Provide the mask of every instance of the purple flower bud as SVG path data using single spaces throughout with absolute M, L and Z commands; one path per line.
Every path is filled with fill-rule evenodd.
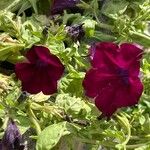
M 79 25 L 75 24 L 77 25 L 74 25 L 66 27 L 67 32 L 70 37 L 71 37 L 73 41 L 78 41 L 76 40 L 80 41 L 82 37 L 83 38 L 85 34 L 85 30 L 84 32 L 82 25 L 83 27 L 83 24 Z
M 75 7 L 77 3 L 79 3 L 80 0 L 53 0 L 51 11 L 52 14 L 55 15 L 53 14 L 58 14 L 63 12 L 63 10 L 67 9 L 71 9 Z
M 24 149 L 24 145 L 20 145 L 22 137 L 18 128 L 14 121 L 11 119 L 9 121 L 3 137 L 1 143 L 2 150 L 22 150 Z

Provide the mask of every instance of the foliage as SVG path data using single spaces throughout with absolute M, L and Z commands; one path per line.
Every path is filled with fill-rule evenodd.
M 10 1 L 1 0 L 0 23 L 0 63 L 6 61 L 13 64 L 25 60 L 24 54 L 28 48 L 35 44 L 42 44 L 48 47 L 52 53 L 58 56 L 62 61 L 66 69 L 64 74 L 58 85 L 58 93 L 50 96 L 46 96 L 41 93 L 34 95 L 23 95 L 21 88 L 20 83 L 16 78 L 14 74 L 4 74 L 3 68 L 0 66 L 0 137 L 2 137 L 7 124 L 8 118 L 13 118 L 16 122 L 22 134 L 26 133 L 32 127 L 35 131 L 29 138 L 36 140 L 36 150 L 48 150 L 52 149 L 57 150 L 79 150 L 85 144 L 87 149 L 94 150 L 104 147 L 108 149 L 129 150 L 150 150 L 150 60 L 150 51 L 149 53 L 150 41 L 149 25 L 150 17 L 150 0 L 111 0 L 113 1 L 105 0 L 104 2 L 96 0 L 88 0 L 82 1 L 77 5 L 82 11 L 82 13 L 74 13 L 65 10 L 63 14 L 57 15 L 52 19 L 40 13 L 39 4 L 40 1 L 32 0 L 20 0 Z M 139 44 L 144 47 L 144 55 L 141 68 L 141 78 L 144 84 L 144 92 L 138 105 L 130 108 L 124 108 L 120 110 L 109 120 L 99 117 L 100 113 L 95 107 L 92 101 L 84 96 L 82 81 L 86 71 L 90 66 L 87 56 L 89 55 L 88 49 L 91 44 L 97 41 L 112 41 L 117 43 L 128 42 L 134 42 Z M 68 37 L 66 30 L 66 26 L 70 24 L 82 24 L 85 32 L 85 37 L 80 41 L 75 42 Z M 25 11 L 31 9 L 32 16 L 28 16 Z M 47 0 L 47 3 L 52 3 Z

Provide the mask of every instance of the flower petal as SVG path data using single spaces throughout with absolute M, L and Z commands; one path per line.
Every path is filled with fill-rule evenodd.
M 34 65 L 33 65 L 29 63 L 17 63 L 15 66 L 15 71 L 16 75 L 21 81 L 26 82 L 30 79 L 33 79 L 34 75 L 33 77 L 34 73 Z
M 117 108 L 114 102 L 114 98 L 115 96 L 116 90 L 113 85 L 109 84 L 111 85 L 109 85 L 102 89 L 97 97 L 96 96 L 95 103 L 96 107 L 102 112 L 102 116 L 111 117 L 113 113 L 117 110 Z
M 130 65 L 129 66 L 128 68 L 129 72 L 129 76 L 136 77 L 138 77 L 140 73 L 140 61 L 136 61 L 138 62 L 135 62 Z
M 47 73 L 49 77 L 50 78 L 54 80 L 56 80 L 60 79 L 64 72 L 64 68 L 65 69 L 63 65 L 60 65 L 60 67 L 55 67 L 50 65 L 48 66 L 47 67 L 46 71 L 47 69 Z
M 110 70 L 112 69 L 107 68 L 103 67 L 105 68 L 101 67 L 103 68 L 93 68 L 91 69 L 87 72 L 83 81 L 83 86 L 85 90 L 86 93 L 84 93 L 88 96 L 93 98 L 96 97 L 100 89 L 104 88 L 107 85 L 111 82 L 117 79 L 117 76 Z
M 133 44 L 125 43 L 121 45 L 120 48 L 120 54 L 119 59 L 123 61 L 124 61 L 124 65 L 126 62 L 126 65 L 128 68 L 130 76 L 135 76 L 136 78 L 139 74 L 140 70 L 140 59 L 142 58 L 143 50 Z
M 57 80 L 53 78 L 51 78 L 47 72 L 48 71 L 43 69 L 45 68 L 41 69 L 41 67 L 38 71 L 38 68 L 34 73 L 34 77 L 27 80 L 27 82 L 22 82 L 22 90 L 32 94 L 36 94 L 42 91 L 44 93 L 42 94 L 49 95 L 57 92 Z
M 26 54 L 27 59 L 32 63 L 36 63 L 36 62 L 38 59 L 38 57 L 36 53 L 37 46 L 32 46 L 31 49 L 28 50 Z
M 124 43 L 120 45 L 119 52 L 117 58 L 116 58 L 118 62 L 118 64 L 121 64 L 122 66 L 123 68 L 123 66 L 127 68 L 128 66 L 132 66 L 130 65 L 137 63 L 135 62 L 139 62 L 142 57 L 143 51 L 142 53 L 142 49 L 141 49 L 134 44 L 128 43 Z
M 140 60 L 142 58 L 143 50 L 133 44 L 128 43 L 124 43 L 120 45 L 120 59 L 122 59 L 126 62 L 131 62 L 135 61 L 135 62 Z
M 109 42 L 99 42 L 101 43 L 97 43 L 94 47 L 93 45 L 90 50 L 93 57 L 92 57 L 93 59 L 91 61 L 92 67 L 94 67 L 98 68 L 102 66 L 103 65 L 110 65 L 108 66 L 116 64 L 115 59 L 116 56 L 118 52 L 117 49 L 118 51 L 118 46 L 116 44 Z
M 43 46 L 36 46 L 35 50 L 37 55 L 39 59 L 39 60 L 43 61 L 43 62 L 53 66 L 56 67 L 63 67 L 62 63 L 61 62 L 58 57 L 50 53 L 49 49 Z
M 120 47 L 120 49 L 116 44 L 109 42 L 100 42 L 102 43 L 98 43 L 94 46 L 91 46 L 90 50 L 91 52 L 92 58 L 91 63 L 93 67 L 101 67 L 102 64 L 106 64 L 110 65 L 111 64 L 115 66 L 117 66 L 121 68 L 128 69 L 129 66 L 133 65 L 133 67 L 138 63 L 142 56 L 142 49 L 141 49 L 133 44 L 127 43 L 123 43 Z
M 32 94 L 36 94 L 42 91 L 42 76 L 40 71 L 38 70 L 37 70 L 33 72 L 33 77 L 32 78 L 28 78 L 28 80 L 26 81 L 22 81 L 22 89 L 23 91 L 27 91 L 27 92 Z
M 122 86 L 120 89 L 119 87 L 116 93 L 115 104 L 118 108 L 123 107 L 131 106 L 137 104 L 141 95 L 142 95 L 143 87 L 143 86 L 139 78 L 133 78 L 135 79 L 130 78 L 130 86 L 128 87 Z
M 57 81 L 53 80 L 49 78 L 45 79 L 47 78 L 43 78 L 44 80 L 42 82 L 42 90 L 43 94 L 48 95 L 49 95 L 53 94 L 57 92 Z
M 138 78 L 134 79 L 130 79 L 130 85 L 128 86 L 123 86 L 121 82 L 120 81 L 112 84 L 107 85 L 106 87 L 100 90 L 98 95 L 95 100 L 95 103 L 97 107 L 102 113 L 104 116 L 111 117 L 112 114 L 119 108 L 130 106 L 132 106 L 138 103 L 138 102 L 143 90 L 143 86 L 141 82 Z
M 96 74 L 96 70 L 98 69 L 90 69 L 86 74 L 82 84 L 83 84 L 83 86 L 85 90 L 85 95 L 92 98 L 96 97 L 98 93 L 98 84 L 97 80 L 98 80 L 100 79 L 96 77 L 97 75 Z

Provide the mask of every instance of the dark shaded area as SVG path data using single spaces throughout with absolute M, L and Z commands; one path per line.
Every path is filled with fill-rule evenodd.
M 14 70 L 15 69 L 15 65 L 7 61 L 1 61 L 0 63 L 0 67 L 5 69 L 8 70 Z
M 80 0 L 54 0 L 51 7 L 51 14 L 53 15 L 58 14 L 60 14 L 64 11 L 62 10 L 72 9 L 70 10 L 75 10 L 76 8 L 76 4 L 78 4 Z
M 0 73 L 2 73 L 6 75 L 12 75 L 10 74 L 14 73 L 15 65 L 7 61 L 0 61 Z

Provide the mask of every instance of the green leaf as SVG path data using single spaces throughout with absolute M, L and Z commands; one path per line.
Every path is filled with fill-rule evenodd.
M 64 94 L 64 92 L 67 93 L 71 93 L 69 94 L 74 96 L 81 97 L 79 96 L 83 95 L 83 89 L 82 82 L 84 77 L 84 73 L 82 72 L 79 73 L 72 70 L 72 72 L 68 75 L 63 78 L 62 77 L 62 81 L 61 79 L 59 86 L 60 84 L 60 89 Z M 71 65 L 70 68 L 72 67 Z
M 14 107 L 15 105 L 15 103 L 17 99 L 20 92 L 20 89 L 18 87 L 14 87 L 12 91 L 10 92 L 9 93 L 6 97 L 5 100 L 8 105 Z
M 40 14 L 44 14 L 49 16 L 50 12 L 51 4 L 52 0 L 43 0 L 45 1 L 41 0 L 38 0 L 37 4 L 38 6 L 38 11 Z
M 31 5 L 29 1 L 25 1 L 21 7 L 18 12 L 18 16 L 19 15 L 29 8 L 31 7 Z
M 11 3 L 15 0 L 6 0 L 8 1 L 4 0 L 1 0 L 0 3 L 1 3 L 0 6 L 0 10 L 2 10 L 9 6 L 11 4 L 13 4 Z
M 144 47 L 149 48 L 150 46 L 150 36 L 149 36 L 145 34 L 132 31 L 128 32 L 131 34 L 129 35 L 132 39 L 132 41 L 144 46 Z
M 12 43 L 14 44 L 8 43 L 1 44 L 0 42 L 0 60 L 4 61 L 5 60 L 12 55 L 13 55 L 14 59 L 16 58 L 16 57 L 17 56 L 18 58 L 18 55 L 19 51 L 23 49 L 24 47 L 24 45 L 22 44 L 16 44 Z M 16 56 L 15 57 L 15 54 L 16 54 Z M 21 54 L 20 55 L 21 57 Z
M 71 115 L 75 117 L 84 118 L 91 112 L 91 109 L 89 105 L 85 101 L 80 98 L 72 97 L 68 94 L 59 94 L 56 98 L 56 104 L 60 107 L 66 110 L 64 111 L 69 115 Z M 79 115 L 80 113 L 80 117 Z
M 121 13 L 122 14 L 126 9 L 129 3 L 127 0 L 106 0 L 103 6 L 101 12 L 102 10 L 102 13 L 108 16 L 112 15 L 113 14 Z
M 16 117 L 15 118 L 19 124 L 18 125 L 18 126 L 22 135 L 23 134 L 30 128 L 30 122 L 28 117 L 27 116 L 23 116 L 16 114 Z
M 95 32 L 93 36 L 95 39 L 102 41 L 115 41 L 117 38 L 108 34 L 102 33 L 104 32 L 96 31 Z
M 11 3 L 5 3 L 5 7 L 4 7 L 0 10 L 4 10 L 14 12 L 18 10 L 23 6 L 21 5 L 25 5 L 23 4 L 28 0 L 12 0 L 10 1 L 11 0 L 6 1 Z M 6 0 L 4 0 L 4 1 L 5 1 Z
M 45 95 L 41 92 L 35 95 L 32 95 L 29 97 L 33 100 L 31 101 L 40 102 L 47 101 L 48 100 L 50 96 L 46 95 Z
M 38 137 L 36 147 L 37 150 L 51 150 L 59 141 L 63 136 L 71 134 L 71 131 L 72 133 L 74 129 L 72 125 L 66 122 L 59 122 L 61 123 L 51 125 L 45 128 Z
M 9 35 L 14 37 L 18 37 L 20 36 L 21 22 L 21 17 L 17 16 L 16 18 L 15 14 L 11 13 L 12 12 L 1 11 L 0 14 L 0 30 L 5 31 L 3 32 L 9 33 Z
M 39 22 L 33 18 L 30 18 L 30 20 L 28 20 L 22 24 L 21 31 L 21 38 L 22 42 L 26 44 L 26 48 L 30 48 L 33 44 L 38 43 L 39 43 L 42 37 L 42 27 L 41 27 Z
M 142 126 L 144 124 L 146 120 L 144 116 L 142 116 L 139 118 L 139 122 Z
M 143 146 L 141 146 L 137 148 L 133 149 L 136 150 L 149 150 L 150 148 L 150 144 L 146 145 L 148 144 L 144 143 Z
M 9 34 L 3 33 L 1 34 L 0 35 L 0 59 L 1 61 L 8 60 L 8 58 L 10 62 L 17 62 L 15 61 L 23 59 L 23 57 L 20 52 L 20 50 L 23 50 L 25 46 L 25 45 L 21 43 L 17 40 L 10 37 Z
M 91 19 L 87 19 L 83 21 L 83 26 L 85 30 L 86 34 L 86 35 L 90 37 L 94 35 L 95 25 L 96 25 L 96 21 L 95 21 Z
M 18 11 L 18 14 L 20 14 L 26 10 L 31 7 L 33 7 L 34 12 L 37 14 L 38 12 L 37 5 L 37 1 L 39 0 L 10 0 L 4 1 L 6 0 L 1 0 L 0 10 L 5 10 L 13 12 Z
M 38 13 L 37 4 L 37 0 L 28 0 L 31 4 L 31 5 L 33 8 L 36 14 Z

